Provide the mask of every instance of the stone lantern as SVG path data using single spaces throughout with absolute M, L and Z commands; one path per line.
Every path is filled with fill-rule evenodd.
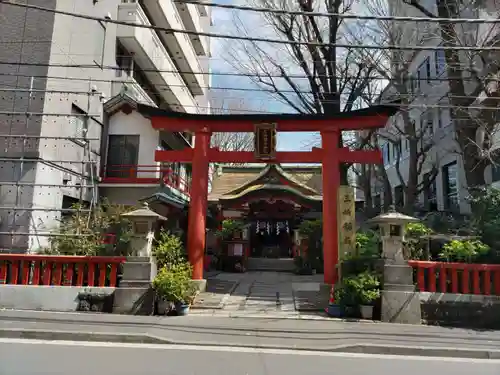
M 409 216 L 403 214 L 396 211 L 392 206 L 388 211 L 370 220 L 369 223 L 378 225 L 382 241 L 383 258 L 387 259 L 387 263 L 400 265 L 405 264 L 407 260 L 405 259 L 403 250 L 404 246 L 405 228 L 408 223 L 420 221 L 419 219 Z
M 123 214 L 121 216 L 128 219 L 132 222 L 133 232 L 133 237 L 131 242 L 131 246 L 133 250 L 133 255 L 141 257 L 151 257 L 152 253 L 152 248 L 154 236 L 155 224 L 159 221 L 165 221 L 168 219 L 149 209 L 148 203 L 143 203 L 143 207 L 139 209 Z
M 379 226 L 382 243 L 382 251 L 384 260 L 383 287 L 381 298 L 382 302 L 381 311 L 381 317 L 382 321 L 388 322 L 412 324 L 421 324 L 421 312 L 419 294 L 416 290 L 413 278 L 413 270 L 404 255 L 404 246 L 405 228 L 408 223 L 420 221 L 419 219 L 405 215 L 395 211 L 392 206 L 389 211 L 369 220 L 369 224 L 374 224 Z

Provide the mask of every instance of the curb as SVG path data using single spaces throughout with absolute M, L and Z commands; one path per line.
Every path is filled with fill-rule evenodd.
M 207 346 L 229 346 L 233 347 L 288 350 L 325 352 L 350 353 L 376 355 L 413 356 L 434 357 L 459 358 L 500 360 L 500 350 L 472 349 L 460 349 L 448 347 L 399 346 L 366 343 L 349 345 L 341 345 L 330 348 L 322 348 L 290 347 L 279 345 L 269 345 L 263 344 L 250 346 L 231 343 L 230 345 L 214 342 L 186 341 L 178 342 L 146 334 L 91 333 L 72 331 L 49 331 L 33 329 L 29 330 L 21 329 L 0 329 L 0 338 L 55 341 L 78 341 L 144 344 Z

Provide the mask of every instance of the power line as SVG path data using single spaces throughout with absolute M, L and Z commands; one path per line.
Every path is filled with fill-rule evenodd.
M 425 93 L 408 93 L 404 94 L 403 93 L 394 95 L 398 98 L 411 99 L 415 100 L 419 98 L 443 100 L 444 99 L 475 99 L 478 97 L 470 95 L 468 96 L 446 95 L 429 95 Z M 309 90 L 297 90 L 297 91 L 288 89 L 272 90 L 248 89 L 243 91 L 265 92 L 274 93 L 280 92 L 310 94 L 313 92 Z M 74 94 L 87 95 L 87 92 L 79 91 L 55 90 L 49 90 L 48 93 L 58 94 Z M 263 98 L 251 97 L 242 97 L 228 96 L 226 97 L 217 97 L 217 99 L 230 99 L 253 100 L 267 100 Z M 19 91 L 24 92 L 27 90 L 21 89 L 6 89 L 0 88 L 0 92 L 4 91 L 15 92 Z M 344 103 L 344 101 L 331 101 L 327 100 L 322 103 L 336 103 L 340 102 Z M 492 100 L 500 100 L 500 97 L 491 97 Z M 44 93 L 44 90 L 39 90 L 38 93 Z M 53 139 L 58 139 L 62 137 L 56 137 Z M 140 86 L 143 90 L 147 89 Z M 232 88 L 225 88 L 229 90 Z M 347 96 L 350 94 L 344 94 Z
M 231 72 L 210 72 L 188 71 L 177 70 L 171 69 L 167 70 L 163 69 L 143 69 L 139 69 L 144 72 L 163 73 L 173 73 L 199 75 L 238 77 L 275 78 L 285 78 L 282 74 L 253 73 Z M 0 61 L 0 65 L 47 67 L 62 68 L 95 69 L 103 70 L 124 71 L 123 67 L 111 66 L 98 66 L 94 64 L 64 64 L 15 62 Z M 124 80 L 110 80 L 83 78 L 77 78 L 57 76 L 42 76 L 24 75 L 16 73 L 0 73 L 0 75 L 9 76 L 16 76 L 42 78 L 42 79 L 49 78 L 74 80 L 85 81 L 113 83 L 124 83 Z M 411 81 L 422 81 L 445 82 L 456 80 L 469 81 L 476 81 L 471 77 L 448 77 L 442 78 L 438 77 L 430 78 L 408 78 L 408 83 Z M 324 77 L 328 77 L 340 79 L 353 79 L 360 78 L 355 75 L 333 76 L 317 74 L 315 77 L 319 78 Z M 386 81 L 391 82 L 391 79 L 377 76 L 372 76 L 368 77 L 362 77 L 361 80 L 380 81 Z M 287 78 L 298 79 L 309 79 L 305 74 L 287 74 Z M 188 89 L 187 85 L 160 85 L 162 86 L 183 87 Z M 213 89 L 216 87 L 206 86 L 201 88 Z
M 417 46 L 387 45 L 383 46 L 379 45 L 360 45 L 337 43 L 327 43 L 311 42 L 291 41 L 287 40 L 258 37 L 244 37 L 227 34 L 222 34 L 161 27 L 108 19 L 106 18 L 85 15 L 77 13 L 58 10 L 32 5 L 19 3 L 5 0 L 0 0 L 0 3 L 30 9 L 42 11 L 57 14 L 109 24 L 113 24 L 147 29 L 169 33 L 176 33 L 222 39 L 235 40 L 242 40 L 256 42 L 263 42 L 273 44 L 279 44 L 303 46 L 326 47 L 330 46 L 339 48 L 350 49 L 394 50 L 437 51 L 445 50 L 462 51 L 500 51 L 500 47 L 484 46 L 454 46 L 450 47 L 446 46 Z
M 412 22 L 439 23 L 446 23 L 457 24 L 461 23 L 474 24 L 480 24 L 484 23 L 489 24 L 495 24 L 500 23 L 500 19 L 496 18 L 441 18 L 399 16 L 373 16 L 335 13 L 329 12 L 314 12 L 285 10 L 262 7 L 255 7 L 240 5 L 227 4 L 211 2 L 201 2 L 203 6 L 229 9 L 265 13 L 288 15 L 297 15 L 334 18 L 350 20 L 368 20 Z M 200 1 L 194 0 L 174 0 L 174 2 L 182 4 L 200 4 Z

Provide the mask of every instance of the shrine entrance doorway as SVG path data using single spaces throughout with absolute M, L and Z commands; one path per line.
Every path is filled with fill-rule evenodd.
M 294 230 L 291 226 L 288 220 L 258 220 L 250 224 L 250 256 L 257 258 L 291 258 L 293 255 L 293 242 Z

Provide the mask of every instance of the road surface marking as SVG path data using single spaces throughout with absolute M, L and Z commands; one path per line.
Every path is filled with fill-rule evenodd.
M 10 339 L 0 338 L 0 344 L 41 345 L 66 346 L 88 347 L 150 349 L 173 350 L 209 351 L 218 352 L 230 352 L 258 354 L 295 355 L 352 358 L 368 358 L 427 361 L 465 362 L 469 363 L 500 364 L 500 359 L 482 359 L 464 358 L 442 357 L 409 356 L 373 354 L 314 351 L 299 350 L 243 347 L 219 346 L 195 345 L 151 344 L 123 343 L 103 342 L 76 341 L 23 339 Z

